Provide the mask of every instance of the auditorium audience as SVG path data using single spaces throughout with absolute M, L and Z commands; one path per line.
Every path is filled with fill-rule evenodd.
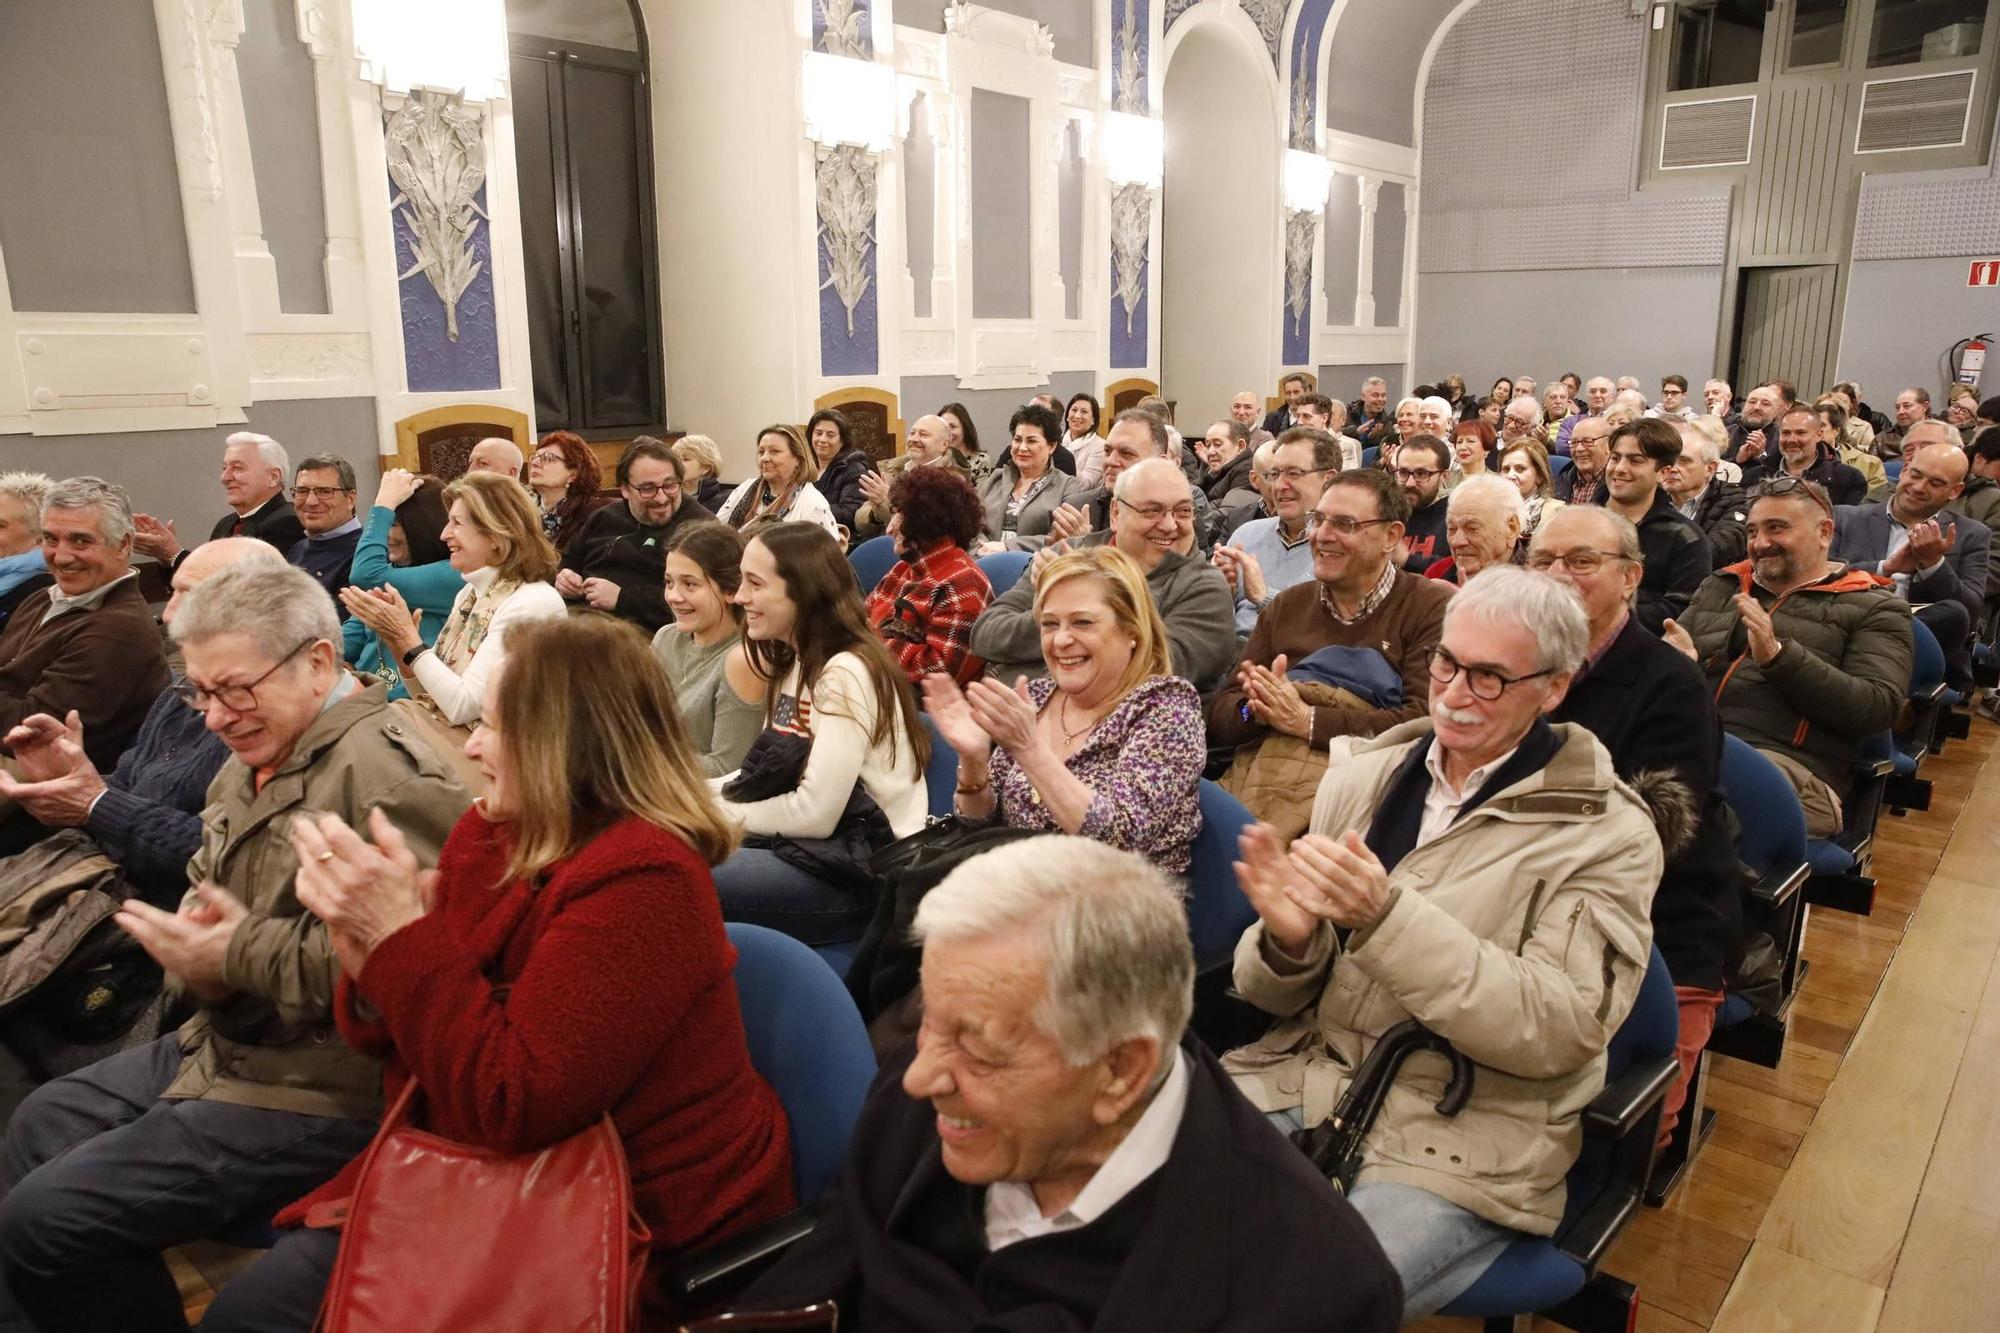
M 1254 463 L 1255 451 L 1250 442 L 1251 427 L 1233 419 L 1223 419 L 1212 422 L 1196 448 L 1205 469 L 1200 486 L 1218 511 L 1226 512 L 1256 495 L 1249 475 Z
M 687 496 L 680 458 L 662 440 L 640 435 L 628 445 L 617 463 L 616 478 L 622 503 L 614 502 L 595 510 L 572 539 L 553 582 L 562 598 L 630 621 L 651 635 L 674 619 L 663 595 L 666 552 L 677 529 L 686 524 L 716 519 L 715 515 Z
M 210 540 L 231 536 L 248 536 L 268 542 L 284 557 L 305 535 L 295 512 L 283 493 L 289 471 L 289 459 L 282 445 L 268 436 L 243 430 L 226 437 L 220 480 L 229 510 L 212 528 Z M 144 513 L 132 513 L 133 551 L 171 568 L 186 558 L 188 548 L 180 544 L 173 520 L 161 520 Z
M 1978 391 L 1971 386 L 1955 382 L 1947 389 L 1945 422 L 1963 432 L 1967 432 L 1976 424 L 1979 404 Z
M 1115 547 L 1095 547 L 1054 556 L 1035 576 L 1034 611 L 1049 675 L 1011 688 L 991 679 L 974 680 L 963 689 L 941 672 L 922 681 L 927 711 L 958 758 L 955 810 L 969 820 L 1082 835 L 1139 854 L 1172 873 L 1185 875 L 1201 821 L 1197 789 L 1206 760 L 1200 698 L 1188 681 L 1172 674 L 1166 631 L 1138 566 Z
M 178 914 L 128 899 L 115 919 L 166 971 L 195 1013 L 180 1030 L 44 1085 L 28 1097 L 8 1125 L 0 1219 L 0 1323 L 49 1329 L 163 1329 L 183 1326 L 182 1298 L 160 1251 L 262 1215 L 332 1178 L 367 1145 L 382 1107 L 380 1067 L 331 1030 L 339 945 L 295 893 L 294 816 L 327 814 L 358 825 L 372 808 L 398 830 L 398 859 L 411 872 L 430 864 L 469 800 L 444 763 L 386 712 L 382 686 L 361 684 L 339 665 L 339 625 L 331 602 L 310 576 L 296 569 L 247 564 L 213 575 L 186 595 L 171 628 L 187 664 L 183 695 L 232 753 L 209 789 L 200 847 L 185 869 L 191 893 Z M 292 1327 L 309 1328 L 314 1308 L 309 1301 Z
M 1329 432 L 1309 427 L 1293 427 L 1275 442 L 1266 476 L 1273 516 L 1248 521 L 1235 531 L 1229 545 L 1217 545 L 1211 560 L 1228 581 L 1235 601 L 1235 626 L 1239 637 L 1250 634 L 1263 610 L 1279 592 L 1311 578 L 1313 558 L 1307 521 L 1330 477 L 1340 472 L 1338 448 Z
M 383 585 L 393 587 L 415 615 L 419 637 L 424 644 L 433 645 L 465 582 L 442 539 L 448 518 L 444 498 L 445 485 L 436 478 L 393 468 L 384 473 L 355 550 L 349 583 L 338 596 L 348 615 L 343 624 L 343 657 L 362 677 L 380 679 L 388 686 L 390 701 L 408 696 L 397 659 L 384 653 L 381 639 L 351 610 L 354 600 Z
M 1270 1333 L 1322 1328 L 1387 1333 L 1398 1325 L 1401 1292 L 1376 1240 L 1306 1161 L 1245 1102 L 1188 1026 L 1194 968 L 1179 885 L 1145 860 L 1083 838 L 1052 836 L 1003 845 L 960 866 L 921 900 L 913 926 L 922 947 L 923 1028 L 882 1068 L 856 1128 L 841 1181 L 820 1204 L 812 1231 L 735 1304 L 738 1310 L 779 1310 L 831 1299 L 858 1327 L 888 1333 L 947 1328 L 1128 1329 L 1211 1328 Z
M 1667 422 L 1650 418 L 1640 418 L 1613 430 L 1605 471 L 1604 507 L 1636 524 L 1644 556 L 1644 569 L 1636 596 L 1635 613 L 1642 626 L 1651 633 L 1660 634 L 1665 620 L 1681 612 L 1713 568 L 1712 553 L 1702 528 L 1678 510 L 1660 480 L 1663 469 L 1677 466 L 1681 449 L 1680 431 Z
M 839 541 L 840 535 L 826 499 L 814 484 L 819 467 L 796 427 L 777 423 L 759 431 L 756 446 L 757 475 L 739 485 L 714 516 L 749 535 L 775 522 L 797 521 L 816 523 Z
M 844 415 L 834 410 L 822 409 L 813 414 L 807 425 L 807 440 L 813 452 L 819 473 L 814 485 L 825 499 L 836 523 L 852 532 L 857 509 L 867 500 L 860 483 L 861 475 L 874 470 L 873 460 L 855 442 L 851 425 Z
M 1405 437 L 1395 451 L 1392 474 L 1403 489 L 1410 511 L 1403 525 L 1406 550 L 1401 565 L 1411 573 L 1422 574 L 1445 553 L 1445 526 L 1448 510 L 1442 493 L 1452 462 L 1451 450 L 1439 437 L 1426 433 Z
M 18 778 L 0 765 L 0 792 L 46 830 L 80 828 L 89 836 L 89 846 L 110 858 L 150 903 L 172 909 L 187 889 L 187 864 L 201 847 L 203 810 L 210 784 L 229 752 L 221 737 L 207 729 L 204 715 L 189 708 L 174 681 L 156 695 L 132 743 L 112 769 L 100 770 L 84 749 L 84 725 L 74 711 L 63 717 L 32 713 L 0 738 L 16 762 Z M 170 628 L 183 601 L 196 585 L 234 565 L 284 565 L 270 545 L 251 538 L 222 538 L 201 545 L 176 569 L 161 621 Z
M 1744 554 L 1746 505 L 1742 489 L 1718 476 L 1719 448 L 1715 440 L 1691 423 L 1682 422 L 1678 428 L 1680 451 L 1674 464 L 1660 471 L 1660 484 L 1681 514 L 1699 527 L 1709 541 L 1711 566 L 1718 569 L 1741 559 Z
M 528 485 L 538 504 L 543 532 L 558 553 L 564 553 L 589 516 L 606 502 L 600 494 L 601 473 L 595 454 L 581 437 L 569 431 L 553 431 L 544 435 L 528 462 Z
M 1087 488 L 1099 484 L 1103 463 L 1103 437 L 1099 430 L 1101 409 L 1097 399 L 1088 393 L 1078 393 L 1071 396 L 1067 404 L 1064 419 L 1066 428 L 1060 445 L 1069 451 L 1075 464 L 1075 480 L 1079 486 Z
M 1831 558 L 1891 580 L 1896 596 L 1913 605 L 1915 616 L 1933 632 L 1946 657 L 1948 682 L 1961 689 L 1970 684 L 1969 638 L 1983 620 L 1992 533 L 1982 522 L 1944 511 L 1959 499 L 1969 467 L 1965 450 L 1943 440 L 1944 423 L 1929 421 L 1912 425 L 1904 438 L 1909 456 L 1890 498 L 1884 502 L 1835 509 Z
M 1678 374 L 1668 374 L 1661 379 L 1661 399 L 1649 409 L 1648 415 L 1674 423 L 1690 420 L 1696 413 L 1694 407 L 1687 401 L 1688 383 L 1685 376 Z
M 1767 449 L 1756 459 L 1742 466 L 1745 487 L 1782 475 L 1813 481 L 1826 491 L 1835 506 L 1863 504 L 1869 485 L 1861 472 L 1838 461 L 1834 448 L 1822 441 L 1822 420 L 1813 408 L 1795 403 L 1782 412 L 1777 422 L 1777 449 Z
M 1051 515 L 1047 536 L 1022 538 L 1021 549 L 1037 550 L 1049 543 L 1108 531 L 1112 523 L 1114 489 L 1122 471 L 1144 459 L 1158 457 L 1171 461 L 1186 474 L 1187 470 L 1175 452 L 1163 416 L 1137 408 L 1124 410 L 1114 418 L 1104 445 L 1104 464 L 1098 489 L 1075 493 Z M 1209 550 L 1220 518 L 1201 489 L 1193 487 L 1190 498 L 1195 516 L 1185 530 L 1183 544 L 1176 548 L 1186 555 Z
M 356 479 L 353 465 L 338 455 L 322 454 L 305 458 L 298 466 L 290 496 L 304 535 L 286 555 L 289 562 L 311 574 L 338 604 L 340 591 L 350 582 L 350 570 L 363 527 L 356 515 Z
M 1514 562 L 1521 542 L 1525 505 L 1515 484 L 1494 474 L 1478 474 L 1460 483 L 1446 499 L 1447 513 L 1445 536 L 1449 553 L 1425 569 L 1426 576 L 1460 586 L 1486 568 Z
M 892 516 L 887 530 L 899 559 L 866 598 L 864 616 L 914 685 L 936 672 L 965 684 L 980 674 L 984 664 L 969 648 L 973 625 L 992 599 L 991 584 L 969 552 L 981 532 L 982 510 L 970 483 L 961 474 L 942 468 L 905 469 L 891 489 Z
M 733 488 L 719 479 L 721 467 L 720 451 L 713 440 L 706 435 L 691 434 L 680 437 L 672 446 L 675 457 L 681 461 L 684 486 L 696 501 L 711 512 L 717 511 L 728 498 Z
M 864 854 L 923 828 L 928 808 L 924 777 L 928 748 L 909 678 L 868 626 L 859 592 L 835 541 L 816 525 L 789 521 L 763 529 L 745 545 L 736 602 L 742 607 L 751 663 L 770 690 L 764 729 L 738 772 L 721 785 L 722 808 L 752 839 L 715 869 L 725 918 L 769 926 L 815 945 L 858 939 L 872 912 L 873 882 L 855 872 L 837 882 L 824 876 L 824 857 L 808 872 L 772 842 L 797 850 L 798 842 L 861 844 Z
M 1968 472 L 1961 495 L 1949 506 L 1954 512 L 1966 515 L 1992 530 L 2000 527 L 2000 426 L 1983 428 L 1967 448 Z M 1989 545 L 1989 560 L 1985 591 L 1989 604 L 2000 594 L 2000 541 Z M 0 478 L 0 495 L 4 495 L 4 478 Z
M 765 685 L 751 666 L 742 636 L 742 608 L 735 603 L 744 539 L 736 530 L 713 520 L 679 526 L 669 542 L 665 565 L 665 599 L 674 619 L 655 633 L 651 648 L 665 670 L 697 764 L 708 778 L 735 771 L 763 725 Z
M 1513 483 L 1522 496 L 1524 504 L 1524 537 L 1531 537 L 1547 517 L 1565 507 L 1565 502 L 1554 498 L 1549 456 L 1543 445 L 1531 438 L 1502 446 L 1499 474 Z
M 1846 414 L 1846 423 L 1841 430 L 1841 442 L 1845 447 L 1841 458 L 1853 466 L 1859 466 L 1845 450 L 1851 450 L 1881 461 L 1875 442 L 1875 430 L 1871 420 L 1859 410 L 1858 387 L 1844 382 L 1832 387 L 1824 396 L 1840 405 Z
M 490 472 L 517 480 L 521 479 L 524 460 L 521 449 L 510 437 L 486 437 L 478 441 L 468 453 L 466 472 Z
M 1011 444 L 1004 460 L 977 483 L 982 512 L 982 538 L 976 553 L 981 555 L 1026 548 L 1024 539 L 1047 536 L 1055 510 L 1086 489 L 1051 464 L 1059 423 L 1054 413 L 1034 402 L 1016 410 L 1009 422 Z
M 1734 425 L 1738 417 L 1735 407 L 1734 390 L 1727 380 L 1712 377 L 1705 382 L 1703 391 L 1704 415 L 1720 420 L 1728 427 Z
M 1643 566 L 1640 531 L 1613 509 L 1585 506 L 1552 517 L 1533 542 L 1528 564 L 1571 585 L 1584 605 L 1590 636 L 1586 661 L 1550 720 L 1584 726 L 1606 747 L 1617 775 L 1647 799 L 1659 823 L 1667 865 L 1650 909 L 1655 938 L 1675 985 L 1681 1020 L 1675 1052 L 1682 1073 L 1666 1100 L 1658 1138 L 1663 1146 L 1675 1125 L 1693 1072 L 1723 1000 L 1724 971 L 1741 949 L 1742 897 L 1733 820 L 1723 803 L 1718 780 L 1722 730 L 1708 686 L 1685 656 L 1642 627 L 1631 611 Z
M 1122 465 L 1131 425 L 1122 413 L 1107 447 L 1107 472 L 1119 462 L 1109 529 L 1070 539 L 1060 549 L 1075 550 L 1110 545 L 1126 554 L 1145 575 L 1154 605 L 1165 625 L 1174 673 L 1203 690 L 1216 686 L 1234 658 L 1233 601 L 1225 577 L 1192 550 L 1196 494 L 1177 465 L 1167 458 L 1150 458 Z M 1046 675 L 1039 627 L 1033 609 L 1034 580 L 1025 577 L 989 605 L 973 625 L 971 648 L 1003 683 Z M 1052 558 L 1057 548 L 1049 547 L 1037 558 Z
M 946 450 L 966 471 L 969 478 L 977 484 L 992 468 L 993 462 L 980 445 L 977 429 L 967 408 L 959 403 L 948 403 L 938 409 L 937 415 L 944 425 Z
M 890 488 L 904 469 L 932 465 L 946 467 L 971 480 L 971 474 L 957 455 L 948 448 L 945 420 L 935 414 L 916 418 L 909 427 L 904 453 L 884 461 L 877 471 L 864 475 L 860 481 L 867 500 L 858 510 L 853 536 L 857 542 L 884 533 L 890 513 Z
M 1668 637 L 1697 660 L 1714 692 L 1723 726 L 1772 758 L 1799 794 L 1811 837 L 1830 837 L 1842 828 L 1842 799 L 1863 740 L 1891 730 L 1910 685 L 1913 653 L 1909 606 L 1880 577 L 1828 559 L 1835 532 L 1834 510 L 1816 484 L 1784 476 L 1751 490 L 1747 534 L 1748 561 L 1720 570 L 1705 581 Z
M 0 629 L 20 604 L 35 593 L 47 588 L 53 581 L 41 549 L 40 515 L 44 498 L 51 482 L 44 474 L 17 471 L 0 473 Z
M 1338 739 L 1306 834 L 1285 852 L 1266 827 L 1245 831 L 1237 876 L 1259 917 L 1236 949 L 1237 990 L 1276 1021 L 1263 1041 L 1223 1058 L 1242 1090 L 1281 1127 L 1309 1128 L 1326 1119 L 1363 1054 L 1392 1024 L 1414 1017 L 1479 1065 L 1465 1108 L 1448 1120 L 1414 1087 L 1393 1087 L 1364 1145 L 1362 1169 L 1349 1197 L 1403 1277 L 1406 1321 L 1429 1316 L 1468 1287 L 1519 1234 L 1550 1235 L 1565 1209 L 1564 1177 L 1577 1156 L 1583 1108 L 1605 1083 L 1605 1047 L 1635 1000 L 1650 957 L 1649 903 L 1662 868 L 1661 844 L 1643 803 L 1617 779 L 1607 752 L 1583 727 L 1547 722 L 1587 655 L 1588 625 L 1572 591 L 1547 576 L 1500 566 L 1476 578 L 1446 606 L 1441 640 L 1428 658 L 1429 716 L 1370 739 Z

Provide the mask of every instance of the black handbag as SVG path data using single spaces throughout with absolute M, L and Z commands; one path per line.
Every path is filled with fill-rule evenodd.
M 847 985 L 866 1021 L 871 1022 L 895 1009 L 916 990 L 922 953 L 911 938 L 912 921 L 924 895 L 965 860 L 1005 843 L 1040 835 L 1040 831 L 1000 824 L 973 823 L 952 815 L 932 820 L 923 830 L 883 847 L 870 861 L 869 870 L 880 886 L 873 914 L 847 976 Z

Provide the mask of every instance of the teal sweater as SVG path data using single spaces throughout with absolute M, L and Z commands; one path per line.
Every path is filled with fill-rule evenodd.
M 424 644 L 433 644 L 464 582 L 459 573 L 445 560 L 411 568 L 391 565 L 387 545 L 388 532 L 395 520 L 394 511 L 378 505 L 369 511 L 354 555 L 350 575 L 351 586 L 366 589 L 387 585 L 396 589 L 413 611 L 421 612 L 417 625 Z M 362 675 L 381 679 L 390 685 L 389 699 L 405 698 L 408 693 L 400 677 L 400 664 L 386 659 L 379 639 L 352 617 L 343 624 L 344 658 Z

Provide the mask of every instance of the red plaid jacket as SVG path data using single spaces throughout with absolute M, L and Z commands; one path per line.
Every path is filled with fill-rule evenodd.
M 965 549 L 943 537 L 912 560 L 899 561 L 865 600 L 868 620 L 914 683 L 929 673 L 944 672 L 963 685 L 982 674 L 984 663 L 968 648 L 972 624 L 991 599 L 991 585 Z

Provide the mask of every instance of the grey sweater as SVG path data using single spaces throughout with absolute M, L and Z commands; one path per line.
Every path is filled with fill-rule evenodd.
M 726 658 L 741 640 L 734 636 L 707 647 L 695 645 L 692 636 L 669 625 L 657 631 L 652 644 L 654 653 L 666 668 L 691 743 L 707 776 L 714 777 L 734 772 L 765 723 L 762 702 L 745 702 L 728 683 L 725 673 Z

